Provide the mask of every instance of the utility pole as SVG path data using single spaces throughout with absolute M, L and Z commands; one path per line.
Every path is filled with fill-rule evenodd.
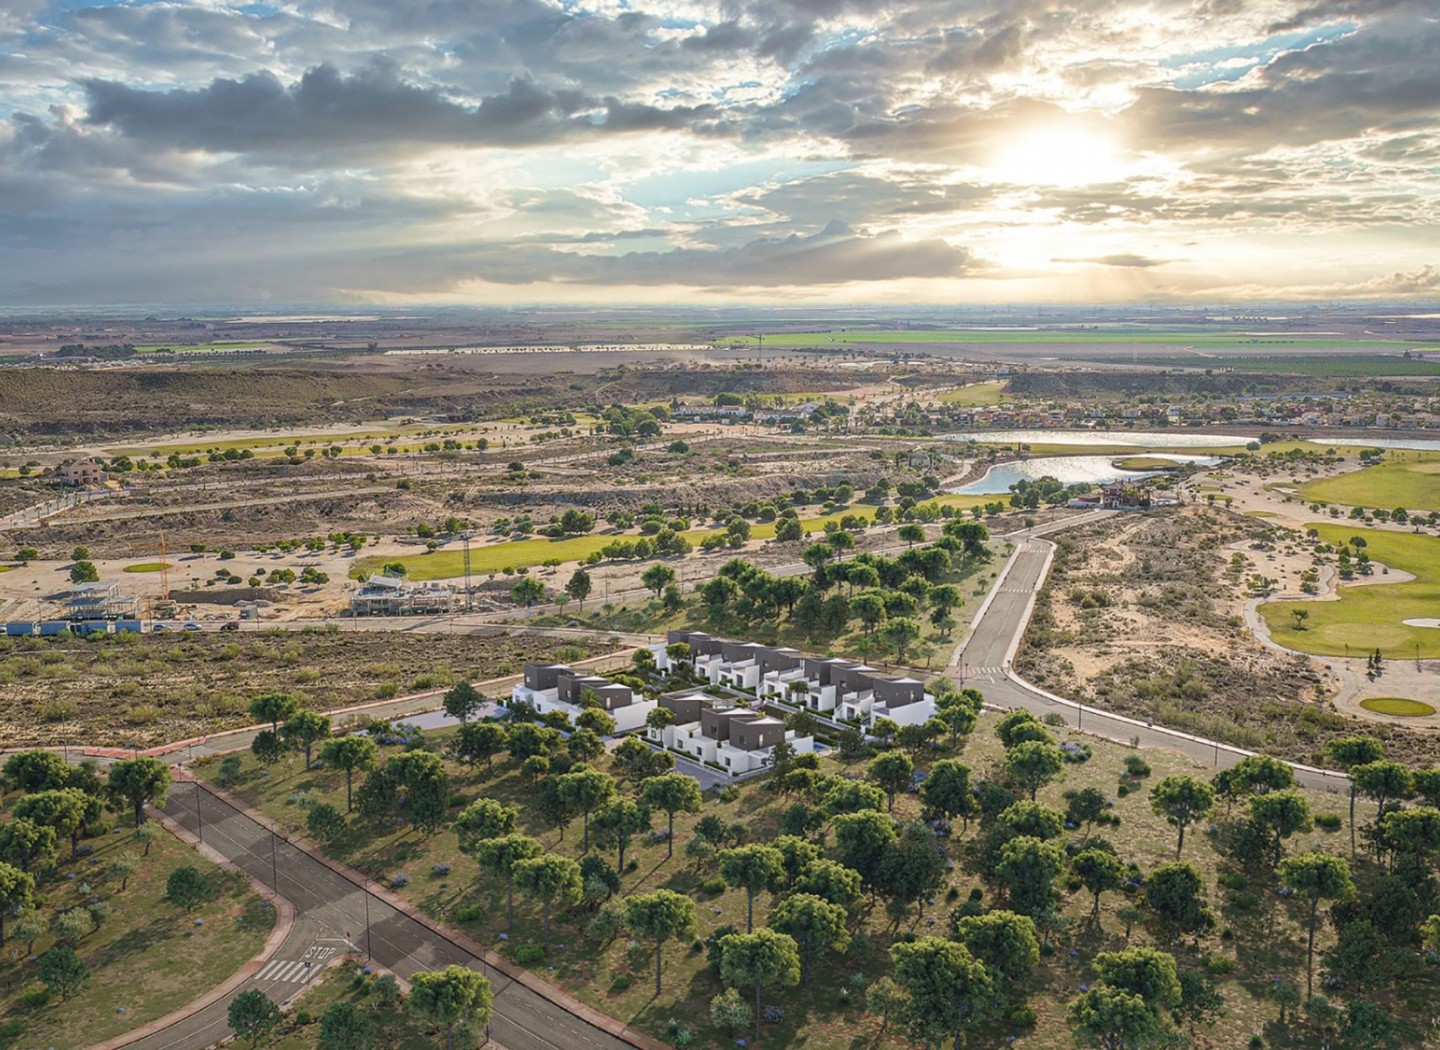
M 471 532 L 467 529 L 462 533 L 463 543 L 463 559 L 465 595 L 465 611 L 468 613 L 472 611 L 472 595 L 471 588 L 472 584 L 471 551 Z
M 192 783 L 194 788 L 196 813 L 197 819 L 197 836 L 200 843 L 203 844 L 203 819 L 201 807 L 200 788 L 197 778 L 192 778 Z

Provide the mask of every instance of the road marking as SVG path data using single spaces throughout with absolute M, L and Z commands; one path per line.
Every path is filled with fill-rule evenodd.
M 266 964 L 256 976 L 256 980 L 289 983 L 305 983 L 324 968 L 312 961 L 302 960 L 273 960 Z M 319 949 L 312 948 L 307 954 L 316 953 L 321 960 L 335 954 L 335 948 Z

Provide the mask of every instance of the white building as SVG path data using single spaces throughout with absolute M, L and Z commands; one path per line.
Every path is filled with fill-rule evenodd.
M 574 724 L 585 707 L 586 694 L 594 693 L 594 706 L 598 706 L 615 720 L 617 733 L 632 732 L 644 726 L 647 717 L 657 706 L 656 701 L 637 697 L 628 686 L 614 683 L 605 678 L 574 671 L 568 665 L 527 663 L 524 669 L 523 681 L 512 689 L 511 702 L 525 703 L 537 709 L 542 715 L 554 711 L 562 711 Z
M 814 739 L 787 729 L 781 720 L 700 692 L 665 695 L 659 705 L 675 714 L 676 722 L 661 729 L 646 727 L 646 737 L 653 743 L 734 775 L 760 770 L 770 766 L 775 745 L 783 739 L 799 754 L 814 751 Z

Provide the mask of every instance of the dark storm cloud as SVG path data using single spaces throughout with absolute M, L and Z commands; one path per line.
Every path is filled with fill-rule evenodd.
M 594 100 L 575 90 L 550 91 L 524 78 L 512 81 L 507 91 L 467 105 L 441 90 L 408 83 L 392 65 L 378 61 L 349 76 L 326 64 L 309 70 L 297 83 L 287 86 L 266 70 L 238 80 L 216 79 L 204 88 L 149 92 L 111 81 L 85 80 L 89 123 L 113 128 L 133 139 L 213 152 L 310 154 L 338 149 L 380 149 L 414 143 L 516 147 L 593 133 L 716 126 L 717 114 L 712 106 L 679 106 L 667 109 L 610 98 Z

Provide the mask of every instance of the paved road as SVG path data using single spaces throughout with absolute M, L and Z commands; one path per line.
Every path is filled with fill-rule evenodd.
M 1031 686 L 1016 675 L 1010 665 L 1048 569 L 1055 545 L 1037 535 L 1022 540 L 996 585 L 992 596 L 958 657 L 959 680 L 980 690 L 988 702 L 1005 707 L 1026 709 L 1040 717 L 1057 713 L 1066 724 L 1114 741 L 1176 751 L 1218 769 L 1233 765 L 1251 752 L 1075 703 Z M 1296 777 L 1307 786 L 1336 791 L 1348 791 L 1348 780 L 1342 774 L 1296 765 Z M 1112 511 L 1084 515 L 1035 530 L 1039 533 L 1052 532 L 1102 518 Z
M 296 921 L 292 932 L 272 961 L 233 994 L 167 1029 L 130 1045 L 137 1050 L 200 1050 L 230 1033 L 225 1017 L 231 997 L 254 987 L 282 1003 L 297 994 L 319 973 L 326 959 L 347 951 L 370 952 L 377 964 L 407 978 L 416 972 L 458 963 L 487 974 L 496 989 L 492 1037 L 509 1050 L 627 1050 L 630 1045 L 550 1002 L 536 992 L 495 971 L 482 960 L 392 907 L 206 790 L 192 781 L 174 786 L 166 814 L 259 882 L 275 889 L 295 905 Z

